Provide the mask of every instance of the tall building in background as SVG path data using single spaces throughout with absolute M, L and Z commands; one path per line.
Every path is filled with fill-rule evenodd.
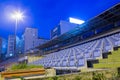
M 35 46 L 36 39 L 38 38 L 38 30 L 34 28 L 27 28 L 25 29 L 24 38 L 24 48 L 25 52 L 31 50 L 29 49 L 33 49 Z
M 3 38 L 0 37 L 0 60 L 4 60 L 5 58 L 6 53 L 7 55 L 7 40 Z
M 36 44 L 34 45 L 39 46 L 47 42 L 48 41 L 50 40 L 42 38 L 39 37 L 36 41 Z
M 8 38 L 8 46 L 7 53 L 6 57 L 11 57 L 15 55 L 15 35 L 9 35 Z
M 21 38 L 17 37 L 16 40 L 16 54 L 19 54 L 17 55 L 22 54 L 24 53 L 24 38 L 23 37 Z
M 35 43 L 38 37 L 38 29 L 32 28 L 27 28 L 25 29 L 24 38 L 24 48 L 25 52 L 31 50 L 29 49 L 33 49 L 35 47 Z
M 24 34 L 24 51 L 26 52 L 33 49 L 38 46 L 48 41 L 48 40 L 42 38 L 38 38 L 38 29 L 34 28 L 26 28 Z
M 2 38 L 0 38 L 0 55 L 2 52 Z
M 78 26 L 78 24 L 76 24 L 64 21 L 60 21 L 60 24 L 55 27 L 55 28 L 51 30 L 51 39 L 53 39 L 69 31 Z

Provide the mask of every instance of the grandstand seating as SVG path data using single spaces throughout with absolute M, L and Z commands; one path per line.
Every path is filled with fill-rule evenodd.
M 87 60 L 94 60 L 99 58 L 100 60 L 102 57 L 102 53 L 107 53 L 113 51 L 114 46 L 115 47 L 118 47 L 120 44 L 120 33 L 118 33 L 105 37 L 98 39 L 82 44 L 66 49 L 56 52 L 54 52 L 50 54 L 46 55 L 47 56 L 43 58 L 33 62 L 32 62 L 28 64 L 43 65 L 45 67 L 53 67 L 59 69 L 59 68 L 62 69 L 69 69 L 73 68 L 71 69 L 78 68 L 76 69 L 80 68 L 87 67 Z

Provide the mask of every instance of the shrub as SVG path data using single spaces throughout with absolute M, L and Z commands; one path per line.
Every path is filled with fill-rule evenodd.
M 46 79 L 49 80 L 53 80 L 53 78 L 49 77 L 51 78 Z
M 119 80 L 120 77 L 118 73 L 117 72 L 113 72 L 112 75 L 112 76 L 111 80 Z
M 20 77 L 21 80 L 26 80 L 22 77 Z
M 16 64 L 12 65 L 11 70 L 16 70 L 20 69 L 24 69 L 28 66 L 24 63 L 22 64 Z
M 57 76 L 52 77 L 53 80 L 58 80 L 59 77 Z
M 22 63 L 20 64 L 16 64 L 12 65 L 11 70 L 17 70 L 22 69 L 26 69 L 39 68 L 43 68 L 43 66 L 39 65 L 27 65 L 26 63 Z
M 106 78 L 103 73 L 97 73 L 93 72 L 93 76 L 92 80 L 106 80 Z
M 76 80 L 80 80 L 83 79 L 79 76 L 77 76 L 73 79 Z

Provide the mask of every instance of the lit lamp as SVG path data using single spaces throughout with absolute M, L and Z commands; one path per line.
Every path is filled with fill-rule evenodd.
M 12 14 L 12 18 L 15 19 L 15 37 L 16 35 L 17 28 L 18 24 L 18 21 L 23 19 L 23 17 L 24 17 L 22 12 L 18 11 L 17 11 Z
M 73 18 L 70 17 L 69 20 L 70 23 L 79 24 L 79 25 L 84 23 L 85 21 L 79 19 Z

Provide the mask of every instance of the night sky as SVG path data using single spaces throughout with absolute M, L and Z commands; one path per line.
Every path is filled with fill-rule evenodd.
M 39 36 L 41 37 L 48 38 L 49 40 L 50 34 L 50 30 L 54 28 L 58 23 L 59 25 L 60 20 L 63 20 L 68 21 L 69 17 L 72 17 L 84 20 L 86 21 L 95 16 L 99 14 L 107 9 L 120 2 L 120 0 L 0 0 L 0 37 L 6 38 L 7 40 L 8 35 L 13 34 L 14 34 L 14 32 L 15 20 L 11 19 L 10 14 L 14 12 L 12 11 L 19 10 L 23 11 L 25 16 L 24 21 L 19 21 L 19 23 L 17 31 L 17 35 L 20 36 L 22 35 L 26 27 L 29 27 L 38 28 L 39 32 Z

